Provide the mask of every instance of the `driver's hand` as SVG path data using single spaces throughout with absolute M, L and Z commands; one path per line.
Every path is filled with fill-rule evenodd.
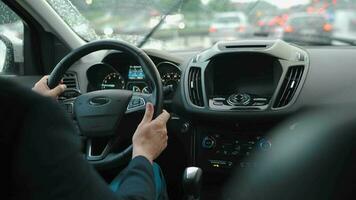
M 168 139 L 167 133 L 166 124 L 170 117 L 170 114 L 164 110 L 156 119 L 152 120 L 154 111 L 153 105 L 151 103 L 147 103 L 146 107 L 146 111 L 144 116 L 141 122 L 138 126 L 134 134 L 132 139 L 133 147 L 133 153 L 132 158 L 139 156 L 144 156 L 152 163 L 154 159 L 156 159 L 166 147 Z
M 66 85 L 62 84 L 60 84 L 56 87 L 52 89 L 49 88 L 47 84 L 48 76 L 49 75 L 42 77 L 34 86 L 32 89 L 34 91 L 44 96 L 53 97 L 51 98 L 56 98 L 66 89 Z

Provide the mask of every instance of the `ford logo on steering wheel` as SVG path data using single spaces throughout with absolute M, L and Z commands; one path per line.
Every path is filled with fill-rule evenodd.
M 95 97 L 89 100 L 89 104 L 93 106 L 99 106 L 107 104 L 110 102 L 110 99 L 106 97 Z

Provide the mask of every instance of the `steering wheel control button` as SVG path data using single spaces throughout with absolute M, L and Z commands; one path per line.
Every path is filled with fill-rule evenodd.
M 135 106 L 140 105 L 140 99 L 133 99 L 132 104 L 133 105 Z
M 132 97 L 131 101 L 129 103 L 127 108 L 128 110 L 140 107 L 145 106 L 145 100 L 141 97 Z
M 208 136 L 204 138 L 202 142 L 202 147 L 206 149 L 210 149 L 214 148 L 215 144 L 216 143 L 214 138 Z
M 246 106 L 250 104 L 251 100 L 251 96 L 245 93 L 240 93 L 236 94 L 233 94 L 228 97 L 227 103 L 232 106 Z

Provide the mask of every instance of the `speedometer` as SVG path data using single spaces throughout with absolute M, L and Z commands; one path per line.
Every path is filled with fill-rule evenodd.
M 163 86 L 168 86 L 170 85 L 174 87 L 172 88 L 176 88 L 180 80 L 181 76 L 181 71 L 179 67 L 175 64 L 170 62 L 162 62 L 157 65 L 157 68 L 161 76 Z
M 159 63 L 157 66 L 157 68 L 161 76 L 162 83 L 165 88 L 166 88 L 165 99 L 172 99 L 176 89 L 180 81 L 181 75 L 181 71 L 179 67 L 175 64 L 171 62 L 164 62 L 166 61 Z
M 125 81 L 123 77 L 118 73 L 116 72 L 112 72 L 114 73 L 111 73 L 106 76 L 105 77 L 102 82 L 101 87 L 102 90 L 109 89 L 124 89 L 125 87 Z
M 173 72 L 169 73 L 167 73 L 163 74 L 162 78 L 162 82 L 164 86 L 172 85 L 175 88 L 178 84 L 180 80 L 180 74 Z

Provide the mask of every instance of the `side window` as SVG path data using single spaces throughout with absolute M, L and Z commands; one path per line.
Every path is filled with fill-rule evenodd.
M 24 27 L 23 21 L 5 4 L 0 0 L 0 74 L 21 74 L 24 60 L 23 51 Z

